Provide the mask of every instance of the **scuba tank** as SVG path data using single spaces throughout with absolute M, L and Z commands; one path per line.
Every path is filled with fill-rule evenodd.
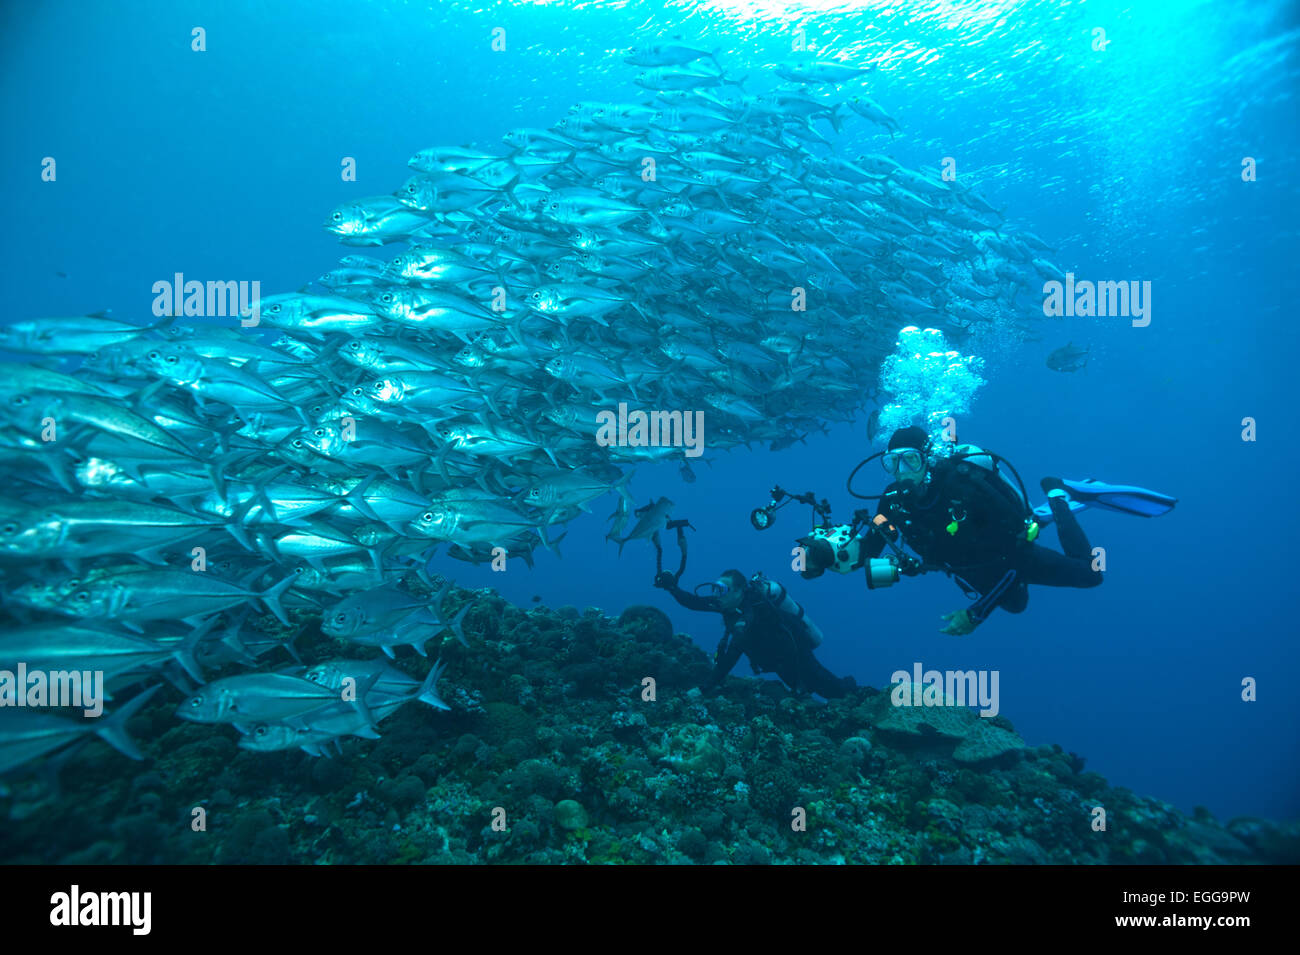
M 765 602 L 780 614 L 783 620 L 794 620 L 799 622 L 805 637 L 814 649 L 822 644 L 823 636 L 819 629 L 806 618 L 804 608 L 793 599 L 783 585 L 767 578 L 760 571 L 751 578 L 751 586 Z
M 1010 528 L 1014 536 L 1031 542 L 1036 539 L 1039 529 L 1022 482 L 1013 466 L 999 455 L 971 444 L 957 445 L 950 456 L 941 460 L 953 462 L 950 466 L 958 476 L 983 488 L 994 500 L 1001 499 L 1007 504 L 1008 510 L 1014 512 L 1019 523 Z M 946 529 L 950 535 L 957 535 L 963 518 L 954 513 Z
M 972 444 L 963 444 L 955 447 L 951 457 L 961 459 L 962 464 L 969 464 L 1000 480 L 1017 500 L 1020 509 L 1024 510 L 1029 508 L 1029 503 L 1024 495 L 1023 489 L 1012 482 L 999 466 L 999 461 L 1006 462 L 997 455 Z M 970 473 L 961 469 L 958 464 L 959 473 Z

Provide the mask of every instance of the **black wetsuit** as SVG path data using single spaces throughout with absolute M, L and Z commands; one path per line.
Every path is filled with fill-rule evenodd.
M 963 579 L 981 595 L 989 592 L 1011 568 L 1016 571 L 1016 580 L 996 605 L 1010 613 L 1021 613 L 1028 604 L 1028 584 L 1083 588 L 1100 586 L 1104 575 L 1092 569 L 1091 544 L 1065 501 L 1049 497 L 1063 554 L 1025 539 L 1025 505 L 1017 491 L 998 476 L 970 461 L 952 457 L 940 460 L 930 469 L 931 481 L 924 486 L 893 482 L 881 498 L 879 511 L 890 527 L 882 529 L 895 539 L 898 532 L 927 565 L 937 566 Z M 887 545 L 879 535 L 872 534 L 864 544 L 865 557 L 878 557 Z M 947 529 L 954 521 L 958 525 L 954 534 Z
M 843 696 L 857 685 L 852 677 L 838 678 L 816 660 L 809 632 L 815 626 L 801 616 L 784 612 L 778 606 L 785 594 L 781 585 L 765 581 L 749 584 L 739 606 L 731 610 L 724 609 L 716 596 L 701 597 L 684 590 L 675 584 L 664 588 L 684 607 L 694 610 L 721 613 L 726 630 L 715 654 L 715 665 L 708 687 L 718 686 L 742 656 L 747 655 L 755 673 L 774 672 L 792 691 L 812 691 L 828 699 Z

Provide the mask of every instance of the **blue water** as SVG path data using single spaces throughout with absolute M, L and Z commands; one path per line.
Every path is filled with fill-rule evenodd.
M 1061 249 L 1054 261 L 1081 276 L 1153 282 L 1153 322 L 1140 330 L 1121 319 L 1066 319 L 1019 349 L 985 356 L 987 377 L 960 436 L 1011 458 L 1033 489 L 1045 473 L 1144 484 L 1179 496 L 1176 512 L 1154 521 L 1090 512 L 1083 526 L 1109 556 L 1106 585 L 1089 592 L 1035 588 L 1024 615 L 998 614 L 967 638 L 938 634 L 939 616 L 965 604 L 953 584 L 937 575 L 868 593 L 858 577 L 802 581 L 788 567 L 792 538 L 805 531 L 805 511 L 792 504 L 762 536 L 746 520 L 773 483 L 827 495 L 846 518 L 845 474 L 869 452 L 863 419 L 780 453 L 741 450 L 717 457 L 686 485 L 673 465 L 641 469 L 631 487 L 639 500 L 663 493 L 695 524 L 687 582 L 710 579 L 724 567 L 766 571 L 786 583 L 828 636 L 820 655 L 829 668 L 881 686 L 897 668 L 998 669 L 1003 712 L 1030 743 L 1058 742 L 1119 785 L 1220 815 L 1295 816 L 1300 808 L 1293 511 L 1297 330 L 1288 309 L 1297 299 L 1300 18 L 1293 3 L 739 3 L 513 4 L 294 2 L 54 2 L 0 11 L 0 169 L 6 196 L 1 250 L 7 315 L 19 319 L 111 309 L 120 317 L 149 315 L 152 283 L 175 274 L 260 279 L 264 293 L 293 290 L 331 268 L 343 250 L 320 226 L 330 208 L 347 199 L 388 192 L 407 176 L 406 157 L 431 144 L 494 143 L 512 126 L 548 127 L 579 99 L 636 100 L 625 47 L 671 37 L 721 51 L 728 69 L 755 76 L 788 53 L 795 24 L 826 50 L 880 63 L 870 93 L 902 123 L 906 134 L 884 148 L 905 166 L 935 168 L 945 155 L 1013 222 Z M 599 606 L 614 615 L 628 603 L 655 602 L 711 650 L 720 624 L 685 612 L 651 587 L 652 551 L 633 543 L 619 561 L 603 537 L 612 497 L 569 526 L 561 561 L 539 552 L 536 569 L 496 573 L 447 560 L 438 564 L 465 586 L 494 586 L 512 601 Z M 1045 368 L 1046 352 L 1069 341 L 1092 348 L 1088 371 L 1068 376 Z M 358 182 L 339 181 L 343 156 L 358 160 Z M 41 182 L 40 161 L 57 159 L 57 183 Z M 1258 182 L 1241 181 L 1244 156 L 1258 160 Z M 192 27 L 206 29 L 207 52 L 190 51 Z M 1258 441 L 1240 440 L 1245 416 L 1258 420 Z M 506 29 L 506 52 L 489 49 L 492 28 Z M 1258 701 L 1241 701 L 1241 681 L 1257 680 Z M 1111 41 L 1103 51 L 1092 47 L 1096 27 Z

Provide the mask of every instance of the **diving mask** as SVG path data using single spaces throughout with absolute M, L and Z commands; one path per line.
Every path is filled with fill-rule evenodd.
M 882 456 L 882 465 L 887 473 L 895 477 L 904 476 L 924 471 L 926 459 L 924 452 L 918 449 L 905 448 L 886 452 Z

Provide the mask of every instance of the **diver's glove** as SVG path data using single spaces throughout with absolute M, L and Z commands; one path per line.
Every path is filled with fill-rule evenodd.
M 974 631 L 978 625 L 978 621 L 972 617 L 968 609 L 963 609 L 953 613 L 942 615 L 942 619 L 948 622 L 948 626 L 943 627 L 940 632 L 953 635 L 965 635 Z
M 909 555 L 903 555 L 897 558 L 898 570 L 901 575 L 908 576 L 917 576 L 923 572 L 921 562 Z
M 654 579 L 653 584 L 656 588 L 671 589 L 676 586 L 677 581 L 675 576 L 671 572 L 665 571 L 658 572 Z

